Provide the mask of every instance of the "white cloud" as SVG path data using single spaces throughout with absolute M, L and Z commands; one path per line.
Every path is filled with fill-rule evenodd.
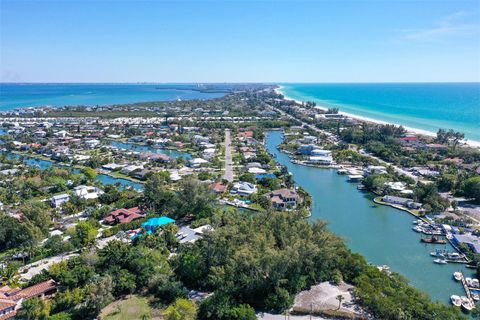
M 461 11 L 460 12 L 456 12 L 439 20 L 430 28 L 403 30 L 403 39 L 421 42 L 436 42 L 445 40 L 451 38 L 478 36 L 480 35 L 480 25 L 477 23 L 473 24 L 466 21 L 466 18 L 474 14 Z

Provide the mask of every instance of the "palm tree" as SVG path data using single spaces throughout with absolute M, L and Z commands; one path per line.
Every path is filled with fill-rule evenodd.
M 337 295 L 336 299 L 340 302 L 339 303 L 338 309 L 340 309 L 342 301 L 346 298 L 343 297 L 343 295 Z

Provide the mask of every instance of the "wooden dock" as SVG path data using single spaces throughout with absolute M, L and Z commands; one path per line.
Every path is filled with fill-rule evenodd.
M 472 305 L 475 306 L 475 302 L 472 298 L 471 294 L 470 289 L 467 284 L 464 276 L 462 272 L 461 275 L 462 273 L 461 281 L 467 297 Z

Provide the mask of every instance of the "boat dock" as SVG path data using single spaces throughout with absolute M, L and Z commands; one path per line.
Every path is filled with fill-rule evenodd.
M 463 274 L 462 272 L 461 274 L 461 279 L 462 285 L 466 294 L 466 295 L 469 300 L 471 304 L 475 306 L 475 303 L 472 297 L 471 292 L 471 288 L 468 287 L 467 283 Z

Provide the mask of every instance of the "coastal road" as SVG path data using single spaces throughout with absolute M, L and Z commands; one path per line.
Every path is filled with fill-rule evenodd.
M 224 179 L 230 182 L 234 181 L 233 180 L 233 165 L 231 147 L 231 134 L 230 129 L 225 129 L 225 170 Z

